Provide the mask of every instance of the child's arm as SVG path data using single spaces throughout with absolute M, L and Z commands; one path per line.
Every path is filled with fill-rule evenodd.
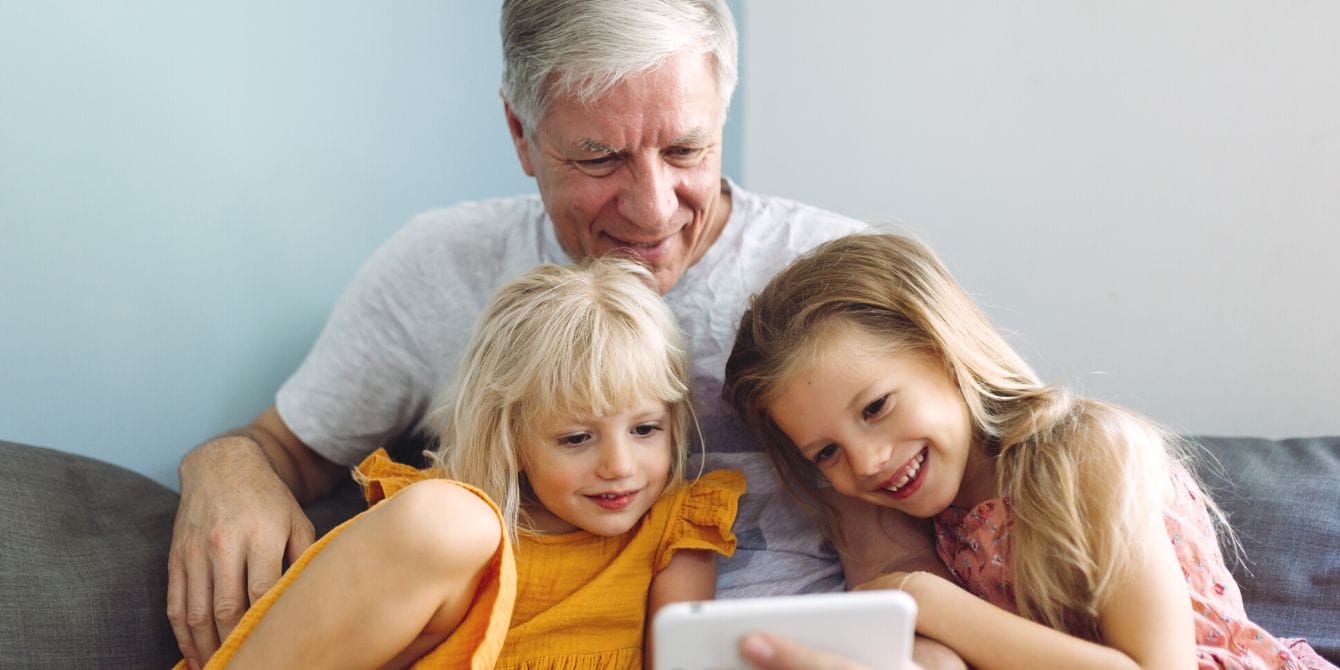
M 947 578 L 951 575 L 938 558 L 932 545 L 929 522 L 913 518 L 900 512 L 841 495 L 826 489 L 825 498 L 835 508 L 842 533 L 850 540 L 838 550 L 848 589 L 859 590 L 868 582 L 891 572 L 929 572 Z M 963 660 L 943 643 L 918 634 L 913 644 L 913 659 L 919 666 L 932 670 L 965 668 Z M 871 588 L 889 588 L 876 582 Z
M 648 599 L 649 620 L 660 607 L 673 602 L 714 599 L 715 594 L 716 566 L 716 553 L 708 550 L 693 550 L 681 549 L 676 552 L 664 569 L 654 576 L 651 583 Z
M 307 564 L 254 626 L 229 665 L 237 667 L 351 667 L 405 666 L 443 641 L 465 617 L 483 572 L 496 551 L 503 531 L 494 512 L 476 495 L 443 480 L 429 480 L 414 484 L 377 506 L 349 526 Z
M 913 574 L 903 586 L 918 602 L 917 633 L 942 641 L 974 667 L 982 669 L 1055 667 L 1076 668 L 1194 668 L 1196 664 L 1193 615 L 1180 567 L 1162 523 L 1155 523 L 1140 537 L 1130 539 L 1144 549 L 1126 579 L 1099 611 L 1099 629 L 1107 646 L 1086 641 L 1033 622 L 993 606 L 944 579 L 930 574 Z M 897 587 L 908 574 L 899 572 L 881 578 L 863 587 Z
M 651 620 L 661 607 L 674 602 L 713 599 L 715 595 L 716 565 L 716 555 L 713 551 L 680 549 L 674 554 L 665 568 L 653 577 L 648 596 L 644 651 L 644 667 L 652 668 L 653 644 L 651 633 Z
M 825 489 L 823 498 L 837 511 L 836 520 L 847 542 L 839 543 L 838 551 L 846 582 L 849 589 L 891 572 L 900 571 L 926 571 L 948 578 L 950 574 L 938 558 L 932 544 L 929 522 L 911 517 L 898 511 L 877 506 Z

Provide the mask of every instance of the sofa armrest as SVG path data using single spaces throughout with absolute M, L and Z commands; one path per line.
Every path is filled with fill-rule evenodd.
M 0 441 L 0 590 L 0 666 L 7 668 L 170 668 L 181 656 L 166 615 L 167 554 L 179 498 L 175 492 L 137 473 L 106 462 L 54 450 Z M 367 507 L 351 477 L 334 495 L 305 508 L 320 534 Z
M 180 656 L 165 613 L 167 550 L 178 499 L 176 493 L 141 475 L 107 463 L 57 451 L 0 441 L 0 590 L 0 664 L 8 668 L 95 667 L 170 667 Z
M 1340 662 L 1340 436 L 1302 439 L 1271 440 L 1233 437 L 1193 437 L 1213 459 L 1201 458 L 1199 473 L 1209 492 L 1225 511 L 1245 553 L 1246 565 L 1234 561 L 1231 548 L 1225 547 L 1225 555 L 1241 587 L 1249 617 L 1277 637 L 1305 637 L 1319 653 L 1334 662 Z

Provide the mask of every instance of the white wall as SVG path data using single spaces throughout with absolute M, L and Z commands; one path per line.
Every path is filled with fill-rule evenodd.
M 333 301 L 373 249 L 417 211 L 458 201 L 533 189 L 516 162 L 497 95 L 501 69 L 497 4 L 462 1 L 373 4 L 352 0 L 236 1 L 219 2 L 44 0 L 0 3 L 0 438 L 58 448 L 115 462 L 175 486 L 177 462 L 188 449 L 220 431 L 245 423 L 266 406 L 311 345 Z
M 1075 384 L 1088 394 L 1126 404 L 1184 432 L 1278 436 L 1340 433 L 1340 39 L 1340 3 L 1237 0 L 1146 2 L 1011 1 L 1006 3 L 769 0 L 750 3 L 745 18 L 744 174 L 748 188 L 781 194 L 871 220 L 905 222 L 933 244 L 1047 380 Z
M 418 211 L 462 201 L 535 190 L 516 162 L 497 93 L 501 76 L 500 3 L 467 0 L 372 3 L 355 0 L 233 0 L 208 2 L 44 0 L 0 3 L 0 439 L 52 447 L 111 461 L 175 486 L 177 462 L 189 448 L 224 430 L 245 423 L 266 406 L 309 348 L 335 299 L 373 249 Z M 738 174 L 738 120 L 727 126 L 726 171 Z

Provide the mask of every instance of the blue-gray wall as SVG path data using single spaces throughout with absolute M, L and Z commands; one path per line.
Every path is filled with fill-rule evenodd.
M 0 438 L 48 446 L 117 462 L 175 487 L 177 461 L 186 450 L 211 435 L 244 422 L 273 401 L 273 392 L 301 360 L 337 295 L 372 250 L 417 211 L 465 200 L 534 190 L 516 163 L 501 115 L 498 4 L 473 0 L 376 3 L 314 0 L 205 2 L 44 0 L 0 3 Z M 728 149 L 726 171 L 738 175 L 738 152 Z M 732 123 L 727 147 L 741 136 Z

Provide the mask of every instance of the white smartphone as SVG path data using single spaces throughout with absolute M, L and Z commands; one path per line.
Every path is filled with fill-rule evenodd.
M 749 668 L 738 652 L 739 639 L 747 633 L 758 631 L 786 637 L 814 648 L 833 652 L 877 670 L 904 670 L 909 667 L 915 627 L 916 602 L 904 592 L 895 590 L 872 591 L 672 603 L 657 611 L 652 626 L 655 670 L 732 670 Z

